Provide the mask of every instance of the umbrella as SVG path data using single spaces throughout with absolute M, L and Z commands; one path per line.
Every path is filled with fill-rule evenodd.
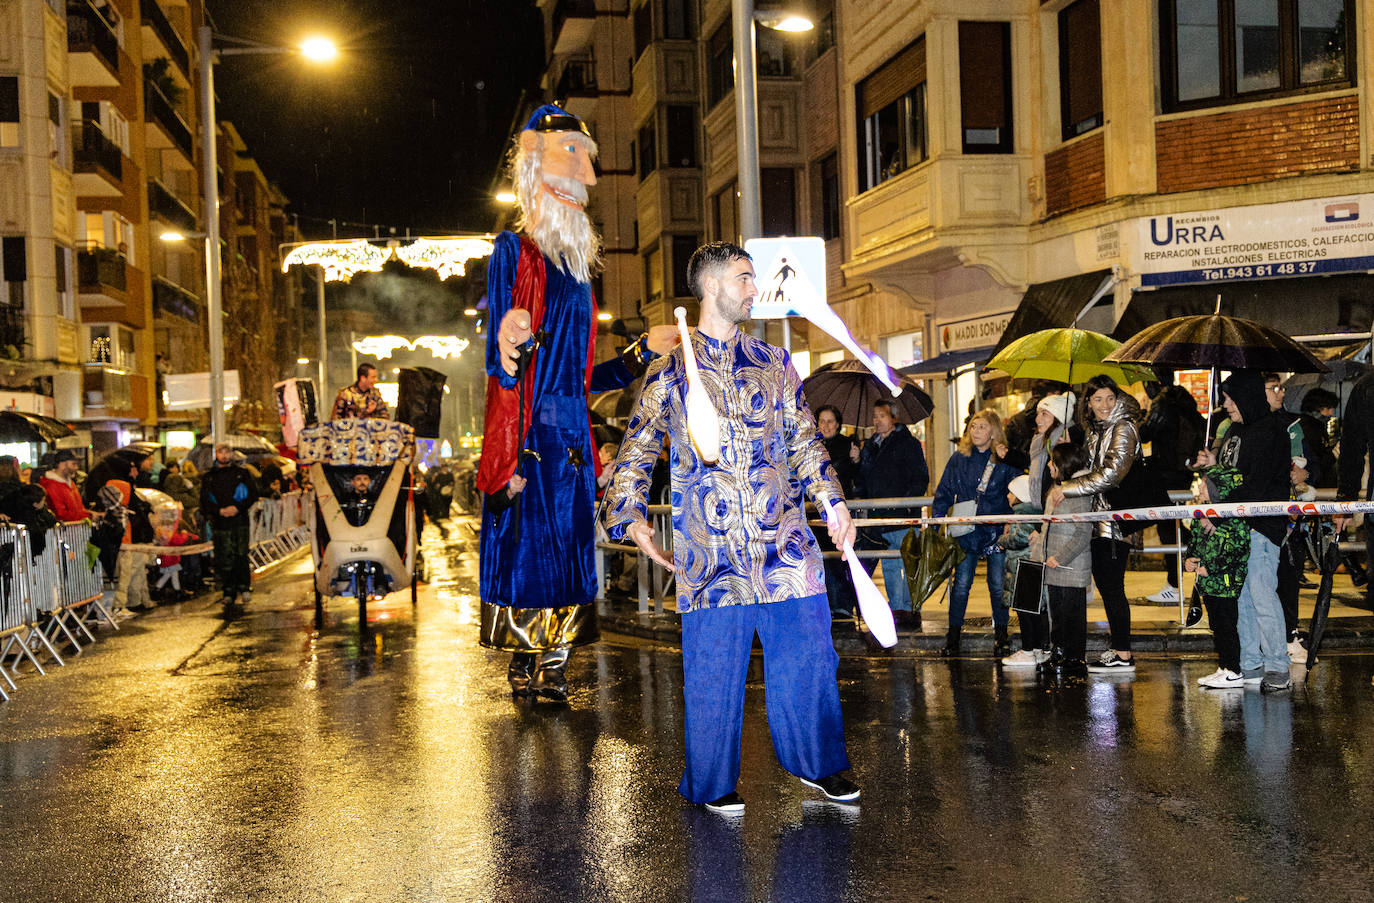
M 131 461 L 136 464 L 140 463 L 145 459 L 161 451 L 162 447 L 159 443 L 150 441 L 137 441 L 115 450 L 112 454 Z
M 12 410 L 2 410 L 0 414 L 0 442 L 11 443 L 46 443 L 57 445 L 59 441 L 74 436 L 74 431 L 66 424 L 58 420 L 34 413 Z
M 1014 378 L 1052 380 L 1071 385 L 1079 384 L 1094 376 L 1107 375 L 1121 385 L 1156 380 L 1150 369 L 1125 364 L 1104 363 L 1102 358 L 1119 347 L 1121 343 L 1101 333 L 1073 328 L 1052 328 L 1031 333 L 1014 341 L 987 363 L 986 370 L 1002 370 Z
M 1162 365 L 1176 369 L 1199 368 L 1304 372 L 1327 372 L 1328 368 L 1305 347 L 1281 333 L 1256 321 L 1217 314 L 1181 317 L 1160 322 L 1137 333 L 1103 359 L 1112 362 Z
M 1313 558 L 1318 564 L 1321 575 L 1312 618 L 1309 627 L 1307 673 L 1309 677 L 1317 661 L 1330 606 L 1334 573 L 1340 562 L 1339 536 L 1329 522 L 1314 524 L 1308 536 L 1308 542 L 1321 550 Z M 1312 536 L 1315 531 L 1320 531 L 1320 535 Z
M 916 423 L 929 417 L 935 408 L 930 396 L 909 378 L 900 377 L 901 394 L 895 397 L 868 369 L 863 363 L 856 360 L 845 360 L 824 365 L 816 370 L 802 382 L 808 404 L 813 411 L 824 405 L 832 405 L 839 410 L 841 423 L 857 426 L 872 426 L 872 404 L 881 399 L 891 400 L 899 417 L 904 423 Z
M 220 440 L 228 444 L 235 452 L 239 452 L 247 459 L 251 460 L 278 454 L 277 449 L 263 437 L 252 434 L 226 434 Z M 208 435 L 201 439 L 197 445 L 186 457 L 198 470 L 203 472 L 213 466 L 215 441 Z

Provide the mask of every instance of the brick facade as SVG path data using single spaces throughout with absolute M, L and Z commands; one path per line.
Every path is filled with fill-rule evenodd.
M 1051 217 L 1105 201 L 1105 163 L 1103 134 L 1099 128 L 1096 134 L 1050 152 L 1045 158 L 1046 214 Z
M 1353 171 L 1359 169 L 1359 97 L 1349 95 L 1313 100 L 1302 100 L 1281 106 L 1224 112 L 1157 123 L 1156 127 L 1158 192 L 1167 193 L 1239 185 L 1320 172 Z

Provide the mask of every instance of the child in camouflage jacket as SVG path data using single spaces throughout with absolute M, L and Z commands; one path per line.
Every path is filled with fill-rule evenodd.
M 1196 573 L 1195 587 L 1206 607 L 1219 661 L 1218 671 L 1199 680 L 1199 686 L 1210 689 L 1241 688 L 1244 684 L 1240 668 L 1240 645 L 1237 629 L 1238 599 L 1246 578 L 1249 552 L 1249 527 L 1243 518 L 1209 518 L 1204 516 L 1194 519 L 1184 565 L 1185 570 Z M 1234 468 L 1217 464 L 1204 470 L 1193 486 L 1194 499 L 1201 505 L 1226 501 L 1242 482 L 1241 474 Z

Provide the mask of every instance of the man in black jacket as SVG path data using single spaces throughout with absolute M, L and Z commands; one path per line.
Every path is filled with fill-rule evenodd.
M 859 465 L 862 498 L 918 497 L 926 494 L 929 484 L 929 470 L 920 441 L 896 420 L 894 405 L 890 400 L 881 399 L 874 403 L 873 416 L 875 433 L 866 443 L 861 453 Z M 884 583 L 897 626 L 907 626 L 913 623 L 912 604 L 900 558 L 882 559 Z M 879 533 L 887 549 L 899 549 L 909 527 L 883 528 Z M 897 518 L 919 517 L 919 507 L 876 510 L 871 516 Z
M 1374 372 L 1362 376 L 1354 385 L 1343 412 L 1338 471 L 1337 499 L 1343 501 L 1353 501 L 1359 499 L 1361 486 L 1366 470 L 1366 459 L 1374 449 Z M 1374 574 L 1374 528 L 1370 516 L 1366 515 L 1364 524 L 1368 573 Z M 1335 515 L 1332 520 L 1339 531 L 1350 522 L 1350 515 Z M 1367 601 L 1374 603 L 1374 579 L 1365 584 Z M 1371 479 L 1364 495 L 1365 499 L 1374 499 L 1374 479 Z
M 1219 463 L 1237 469 L 1243 482 L 1227 499 L 1232 502 L 1288 501 L 1290 488 L 1291 447 L 1285 421 L 1267 404 L 1263 377 L 1257 372 L 1238 371 L 1222 383 L 1223 403 L 1232 423 L 1215 455 L 1210 449 L 1199 453 L 1198 463 L 1204 467 Z M 1278 552 L 1287 532 L 1286 516 L 1246 518 L 1251 531 L 1247 573 L 1238 602 L 1238 630 L 1241 647 L 1241 670 L 1247 684 L 1259 683 L 1264 693 L 1291 689 L 1287 643 L 1283 613 L 1277 590 Z
M 234 462 L 234 452 L 229 444 L 221 443 L 215 448 L 215 466 L 202 477 L 201 494 L 201 511 L 211 529 L 216 569 L 223 594 L 222 604 L 245 603 L 251 599 L 251 570 L 249 560 L 249 510 L 260 494 L 250 473 Z

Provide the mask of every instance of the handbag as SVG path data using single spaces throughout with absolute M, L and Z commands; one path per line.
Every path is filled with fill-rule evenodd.
M 1024 559 L 1018 562 L 1012 594 L 1012 609 L 1022 614 L 1031 615 L 1039 615 L 1045 612 L 1045 596 L 1044 591 L 1045 565 L 1041 562 Z
M 989 459 L 977 488 L 975 499 L 956 502 L 949 511 L 950 516 L 976 516 L 978 503 L 986 489 L 995 467 L 995 458 L 990 454 Z M 949 535 L 956 538 L 969 534 L 974 530 L 975 524 L 954 524 L 949 527 Z
M 914 529 L 908 531 L 901 544 L 901 556 L 905 577 L 913 608 L 918 611 L 939 586 L 947 582 L 965 557 L 965 553 L 957 541 L 939 529 L 926 529 L 918 531 Z

